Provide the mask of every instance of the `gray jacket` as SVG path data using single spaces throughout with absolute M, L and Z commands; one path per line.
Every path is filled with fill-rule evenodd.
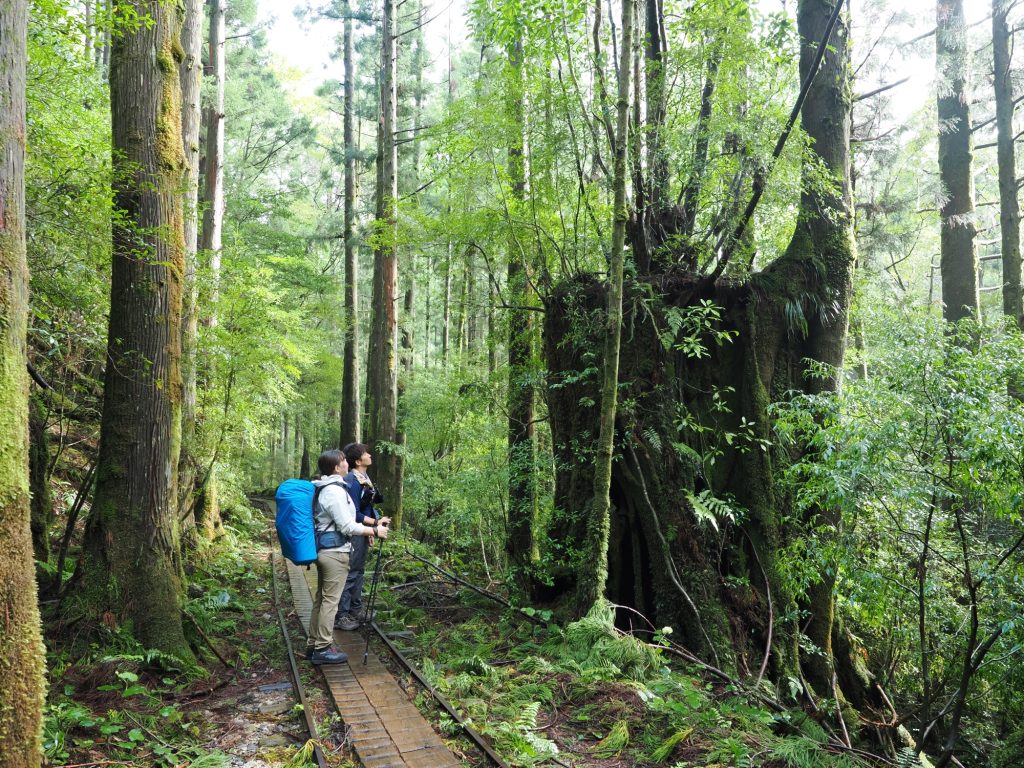
M 316 531 L 338 530 L 343 536 L 361 536 L 364 532 L 364 526 L 356 522 L 356 511 L 350 495 L 344 485 L 342 475 L 330 475 L 313 481 L 316 488 L 321 488 L 317 501 L 315 520 Z M 342 546 L 321 551 L 336 551 L 347 552 L 351 550 L 351 543 L 347 542 Z

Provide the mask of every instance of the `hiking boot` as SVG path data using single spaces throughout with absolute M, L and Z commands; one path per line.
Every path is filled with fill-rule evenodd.
M 337 650 L 333 645 L 321 650 L 314 650 L 310 658 L 311 663 L 317 666 L 325 664 L 338 664 L 346 662 L 348 658 L 346 653 Z
M 314 650 L 313 646 L 306 646 L 305 650 L 304 657 L 306 661 L 311 661 L 313 656 Z
M 376 616 L 376 611 L 369 611 L 367 607 L 363 606 L 356 609 L 353 614 L 357 620 L 364 623 L 373 621 Z
M 351 614 L 346 613 L 337 618 L 334 623 L 334 627 L 343 631 L 353 631 L 359 629 L 363 623 Z

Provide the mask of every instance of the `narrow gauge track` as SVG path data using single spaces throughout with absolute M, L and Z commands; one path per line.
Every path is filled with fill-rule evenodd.
M 393 749 L 386 755 L 388 734 L 382 732 L 379 738 L 367 740 L 365 736 L 362 751 L 358 739 L 354 739 L 355 750 L 365 765 L 389 765 L 441 765 L 441 762 L 421 762 L 425 752 L 436 755 L 430 760 L 442 760 L 435 747 L 416 740 L 414 723 L 408 721 L 395 727 L 393 721 L 404 717 L 396 711 L 394 699 L 389 702 L 379 681 L 359 682 L 366 668 L 358 658 L 363 655 L 362 646 L 368 639 L 360 633 L 335 633 L 336 644 L 350 656 L 349 664 L 320 667 L 343 718 L 361 734 L 368 728 L 379 730 L 379 724 L 371 724 L 371 707 L 388 725 L 393 747 L 399 747 L 397 755 Z M 465 719 L 426 679 L 374 622 L 371 627 L 383 641 L 392 657 L 411 674 L 418 684 L 432 696 L 482 752 L 488 762 L 500 768 L 509 768 L 484 737 L 472 728 Z M 286 563 L 301 625 L 303 612 L 308 613 L 312 597 L 310 579 L 316 579 L 314 574 L 305 575 L 301 569 Z M 384 671 L 390 684 L 401 693 L 404 704 L 411 705 L 395 679 L 380 666 L 380 661 L 371 654 L 369 672 L 372 676 L 378 668 Z M 434 730 L 413 707 L 411 712 L 441 745 Z M 346 707 L 359 720 L 350 723 L 345 716 Z M 366 697 L 351 692 L 362 684 Z M 414 746 L 398 744 L 404 739 L 413 741 Z M 403 764 L 396 760 L 406 759 L 411 761 Z M 381 697 L 375 704 L 375 696 Z
M 286 620 L 281 606 L 279 582 L 277 575 L 277 566 L 280 562 L 286 569 L 290 565 L 281 558 L 277 552 L 272 552 L 271 565 L 274 603 L 288 658 L 294 693 L 302 709 L 307 732 L 314 743 L 313 756 L 319 768 L 328 768 L 323 752 L 319 744 L 316 726 L 306 700 L 305 693 L 292 646 Z M 410 673 L 420 686 L 429 693 L 452 718 L 484 754 L 489 761 L 499 768 L 509 768 L 485 738 L 469 725 L 466 720 L 405 656 L 375 622 L 371 622 L 372 629 L 383 642 L 395 660 Z M 253 498 L 263 504 L 272 517 L 275 507 L 273 499 Z M 424 559 L 406 552 L 417 559 L 421 560 L 450 578 L 461 581 Z M 480 593 L 511 606 L 490 593 L 463 582 Z
M 313 755 L 318 768 L 328 768 L 323 752 L 317 740 L 318 734 L 307 701 L 290 639 L 284 614 L 281 606 L 277 568 L 278 560 L 276 555 L 271 557 L 271 567 L 274 602 L 278 617 L 279 625 L 287 653 L 293 688 L 297 700 L 303 711 L 304 720 L 309 738 L 314 742 Z

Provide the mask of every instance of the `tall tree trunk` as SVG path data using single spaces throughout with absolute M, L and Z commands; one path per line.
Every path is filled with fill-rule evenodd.
M 488 360 L 488 372 L 490 376 L 493 376 L 497 369 L 497 347 L 498 343 L 497 332 L 497 324 L 495 306 L 497 302 L 497 295 L 491 280 L 489 280 L 488 300 L 487 309 L 487 338 Z
M 209 260 L 210 280 L 210 305 L 215 308 L 219 293 L 223 217 L 225 208 L 224 185 L 224 122 L 226 7 L 226 0 L 208 0 L 210 7 L 207 68 L 205 73 L 213 78 L 213 95 L 205 115 L 207 134 L 206 138 L 205 203 L 201 245 Z M 217 326 L 216 312 L 214 308 L 204 320 L 209 327 Z
M 201 123 L 201 64 L 203 13 L 203 0 L 186 0 L 181 42 L 184 55 L 180 69 L 182 100 L 182 140 L 186 162 L 184 180 L 184 248 L 185 270 L 182 293 L 182 397 L 182 449 L 179 464 L 178 507 L 180 520 L 191 503 L 196 464 L 193 454 L 196 423 L 198 305 L 198 203 L 199 181 L 199 138 Z M 194 527 L 194 515 L 184 517 L 186 526 Z M 185 541 L 192 540 L 193 536 L 186 534 Z
M 451 280 L 455 247 L 454 242 L 449 235 L 444 271 L 443 287 L 442 334 L 441 344 L 442 350 L 442 367 L 447 368 L 449 362 L 450 346 L 451 300 Z M 449 44 L 448 59 L 448 93 L 447 104 L 450 116 L 451 105 L 454 101 L 456 86 L 451 55 L 451 48 Z M 447 212 L 450 216 L 452 211 L 451 192 L 449 187 L 448 196 Z
M 400 354 L 401 370 L 398 376 L 397 401 L 396 441 L 400 449 L 395 459 L 395 478 L 393 483 L 394 509 L 400 519 L 403 505 L 404 492 L 405 451 L 407 440 L 404 427 L 405 411 L 403 404 L 408 380 L 412 372 L 414 361 L 414 330 L 415 326 L 414 305 L 417 274 L 414 257 L 410 262 L 406 277 L 400 333 Z M 421 143 L 419 139 L 423 105 L 423 74 L 427 63 L 422 28 L 425 5 L 419 0 L 414 17 L 411 44 L 411 64 L 413 69 L 414 87 L 412 132 L 408 139 L 412 142 L 412 166 L 411 193 L 419 189 L 421 153 Z
M 48 480 L 49 452 L 45 412 L 38 398 L 32 397 L 29 403 L 29 436 L 30 450 L 29 459 L 31 506 L 31 528 L 34 556 L 36 560 L 42 563 L 48 563 L 50 558 L 49 528 L 53 520 L 52 498 Z M 45 578 L 40 573 L 40 587 L 42 592 L 47 592 L 49 579 Z
M 467 350 L 471 358 L 475 363 L 480 345 L 480 325 L 477 311 L 476 293 L 477 295 L 475 249 L 468 249 L 466 256 L 467 261 L 466 266 L 467 283 L 466 287 L 467 321 Z
M 624 262 L 624 245 L 628 212 L 626 205 L 626 162 L 629 116 L 631 59 L 630 53 L 633 43 L 633 2 L 626 0 L 622 5 L 622 40 L 618 78 L 617 116 L 613 165 L 613 222 L 608 274 L 607 305 L 604 321 L 604 345 L 600 421 L 600 429 L 594 462 L 593 506 L 587 524 L 586 556 L 582 559 L 583 569 L 578 582 L 577 611 L 582 614 L 604 596 L 608 575 L 608 551 L 610 527 L 610 492 L 614 446 L 622 318 L 622 305 Z
M 398 472 L 396 447 L 397 443 L 398 331 L 396 298 L 398 267 L 396 243 L 397 229 L 397 148 L 395 137 L 397 110 L 397 63 L 393 0 L 384 0 L 382 33 L 381 119 L 379 125 L 380 168 L 377 193 L 378 229 L 381 238 L 375 249 L 371 331 L 368 360 L 369 385 L 367 394 L 371 436 L 377 453 L 377 480 L 386 498 L 384 509 L 391 517 L 396 527 L 400 525 L 401 509 L 396 507 Z
M 206 124 L 204 210 L 201 247 L 208 260 L 210 293 L 207 299 L 209 305 L 202 323 L 211 329 L 218 325 L 217 306 L 221 276 L 222 235 L 225 207 L 224 178 L 224 155 L 225 117 L 224 111 L 225 75 L 226 0 L 208 0 L 210 8 L 206 75 L 213 77 L 213 99 L 205 111 Z M 215 464 L 208 464 L 207 476 L 199 479 L 201 494 L 196 505 L 198 527 L 208 539 L 221 527 L 218 490 Z M 215 369 L 211 362 L 207 370 L 207 377 L 214 378 Z
M 713 100 L 721 54 L 718 42 L 712 41 L 712 50 L 708 57 L 707 68 L 696 129 L 696 137 L 693 162 L 688 180 L 684 189 L 682 207 L 682 233 L 688 237 L 692 236 L 696 221 L 701 191 L 707 167 L 710 139 L 710 125 L 713 107 Z
M 114 38 L 111 59 L 110 78 L 114 160 L 114 204 L 120 215 L 114 219 L 111 303 L 99 460 L 95 499 L 86 530 L 79 593 L 90 610 L 130 619 L 135 637 L 144 645 L 188 658 L 192 655 L 182 629 L 180 576 L 175 564 L 178 545 L 174 514 L 181 411 L 180 377 L 182 277 L 184 269 L 182 182 L 186 165 L 181 134 L 180 37 L 181 19 L 176 6 L 154 0 L 137 0 L 132 9 L 153 22 Z
M 353 132 L 355 69 L 354 63 L 351 1 L 345 0 L 344 11 L 343 51 L 344 65 L 344 104 L 343 124 L 345 155 L 344 182 L 344 211 L 345 315 L 344 363 L 342 390 L 340 445 L 361 440 L 360 383 L 358 356 L 359 342 L 357 285 L 358 281 L 358 262 L 353 229 L 355 213 L 355 158 L 356 150 Z
M 91 60 L 93 56 L 93 27 L 94 23 L 93 16 L 93 0 L 85 0 L 84 5 L 84 52 L 86 57 Z
M 425 305 L 423 327 L 424 331 L 423 340 L 423 367 L 428 369 L 431 365 L 430 354 L 432 342 L 431 330 L 432 316 L 432 278 L 434 266 L 434 258 L 432 254 L 427 254 L 427 266 L 425 275 L 424 304 Z
M 835 191 L 822 191 L 814 181 L 817 167 L 804 164 L 803 189 L 797 227 L 786 253 L 779 261 L 780 272 L 796 267 L 805 269 L 809 258 L 821 259 L 821 282 L 832 298 L 834 311 L 814 318 L 809 324 L 803 345 L 796 355 L 826 364 L 831 374 L 824 377 L 805 376 L 800 362 L 798 378 L 790 386 L 813 394 L 839 390 L 844 357 L 855 255 L 850 154 L 852 99 L 849 76 L 849 27 L 842 21 L 832 36 L 821 65 L 802 108 L 801 119 L 816 154 L 835 182 Z M 835 626 L 834 602 L 835 572 L 827 569 L 820 574 L 821 580 L 808 588 L 805 633 L 821 653 L 808 654 L 804 660 L 808 680 L 820 695 L 831 696 L 835 671 L 833 649 Z M 811 76 L 813 63 L 836 0 L 802 0 L 798 13 L 798 27 L 802 44 L 800 63 L 801 80 Z M 821 535 L 830 536 L 841 526 L 841 511 L 836 508 L 817 509 L 813 518 Z
M 511 306 L 508 317 L 508 430 L 507 451 L 508 473 L 508 516 L 506 550 L 517 581 L 525 590 L 529 585 L 529 567 L 534 557 L 538 507 L 535 458 L 535 390 L 532 380 L 534 321 L 530 308 L 530 293 L 526 259 L 514 228 L 526 200 L 527 170 L 525 151 L 525 85 L 523 69 L 523 44 L 520 38 L 509 51 L 509 84 L 506 108 L 509 116 L 508 157 L 508 174 L 511 188 L 509 221 L 507 279 L 508 301 Z
M 644 0 L 645 39 L 644 43 L 646 110 L 645 133 L 648 177 L 643 190 L 643 207 L 638 206 L 638 235 L 642 237 L 643 247 L 635 248 L 638 271 L 642 274 L 648 273 L 659 243 L 665 240 L 664 229 L 668 220 L 671 205 L 669 188 L 670 174 L 664 133 L 667 110 L 667 91 L 665 73 L 665 55 L 667 48 L 664 20 L 664 0 Z
M 25 113 L 27 0 L 10 0 L 0 5 L 0 140 L 0 336 L 0 431 L 5 447 L 0 453 L 0 539 L 4 542 L 0 555 L 0 605 L 4 606 L 0 646 L 0 762 L 1 768 L 35 768 L 40 765 L 42 711 L 45 692 L 45 651 L 42 643 L 30 524 L 27 347 L 28 274 L 25 239 Z
M 937 99 L 939 133 L 939 166 L 945 201 L 941 208 L 941 277 L 945 319 L 951 323 L 967 317 L 978 318 L 979 305 L 978 261 L 975 242 L 976 228 L 974 218 L 974 188 L 972 166 L 972 137 L 969 105 L 966 89 L 968 49 L 962 0 L 937 0 L 936 29 Z
M 111 19 L 112 4 L 112 0 L 104 0 L 103 4 L 104 14 L 103 18 L 102 39 L 99 28 L 97 32 L 96 57 L 96 64 L 104 70 L 108 70 L 110 59 L 112 17 Z M 99 7 L 97 0 L 97 13 Z
M 443 291 L 442 326 L 442 367 L 447 368 L 449 362 L 451 338 L 451 304 L 452 272 L 454 256 L 454 242 L 449 239 L 447 246 L 447 256 L 444 269 Z
M 992 28 L 997 135 L 998 173 L 999 179 L 1003 313 L 1016 323 L 1018 328 L 1024 329 L 1024 301 L 1022 301 L 1020 227 L 1020 213 L 1017 192 L 1016 167 L 1013 123 L 1015 106 L 1013 94 L 1011 70 L 1010 30 L 1007 19 L 1011 0 L 993 0 Z

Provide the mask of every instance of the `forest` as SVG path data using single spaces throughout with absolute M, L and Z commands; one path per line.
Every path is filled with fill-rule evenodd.
M 0 768 L 120 766 L 239 768 L 411 765 L 721 768 L 1015 768 L 1024 764 L 1024 300 L 1021 241 L 1024 61 L 1014 50 L 1024 11 L 1018 0 L 308 0 L 0 0 L 0 542 Z M 388 529 L 351 503 L 358 531 L 344 546 L 345 573 L 365 579 L 347 611 L 331 601 L 330 544 L 306 564 L 285 561 L 275 530 L 275 491 L 289 478 L 330 482 L 351 444 Z M 409 754 L 385 762 L 338 691 L 370 670 L 389 681 L 445 759 Z M 399 717 L 361 683 L 385 728 Z M 324 614 L 337 630 L 326 650 L 313 638 Z

